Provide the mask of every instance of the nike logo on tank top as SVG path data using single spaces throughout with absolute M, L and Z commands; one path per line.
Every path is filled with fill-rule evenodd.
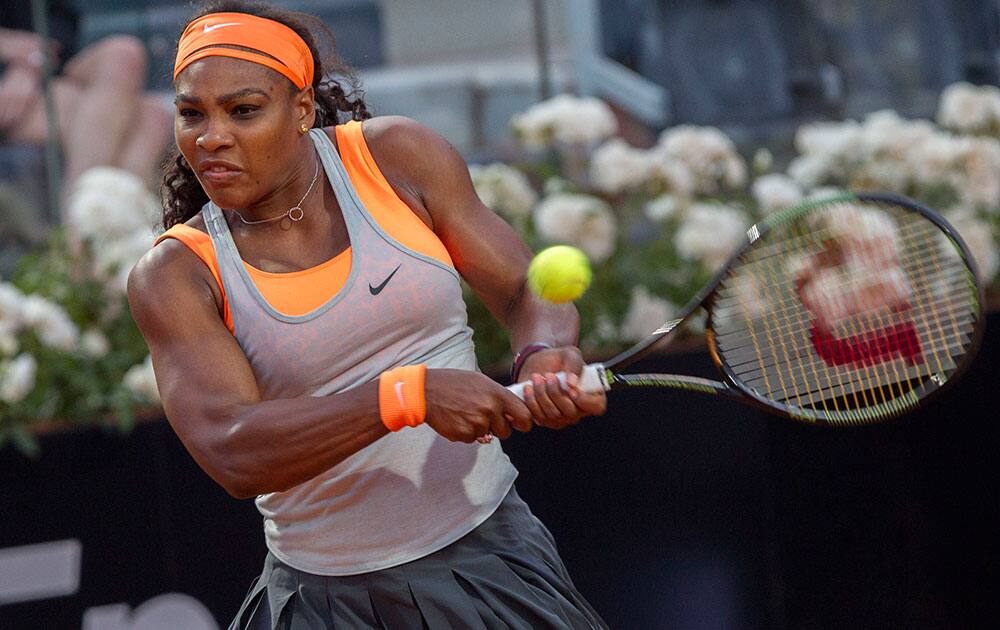
M 272 307 L 255 285 L 240 256 L 221 210 L 211 202 L 201 210 L 217 257 L 219 271 L 232 316 L 233 333 L 247 357 L 264 399 L 332 395 L 377 379 L 383 371 L 402 365 L 425 363 L 430 368 L 477 369 L 458 273 L 444 262 L 403 246 L 383 230 L 363 205 L 333 143 L 321 129 L 309 132 L 340 206 L 351 243 L 351 268 L 344 286 L 313 311 L 299 315 L 285 314 Z M 289 490 L 259 496 L 255 502 L 263 517 L 266 545 L 280 560 L 302 571 L 323 575 L 351 575 L 387 568 L 422 557 L 457 540 L 489 517 L 509 490 L 517 473 L 497 441 L 487 445 L 448 442 L 425 424 L 388 435 L 320 475 Z

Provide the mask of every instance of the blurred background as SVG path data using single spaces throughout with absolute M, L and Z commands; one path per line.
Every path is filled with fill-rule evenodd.
M 678 310 L 724 261 L 752 222 L 803 199 L 844 189 L 895 191 L 940 209 L 967 241 L 995 306 L 1000 199 L 1000 2 L 985 0 L 299 0 L 275 4 L 320 16 L 336 35 L 340 54 L 356 70 L 373 113 L 407 115 L 437 130 L 464 154 L 481 199 L 512 224 L 534 250 L 557 241 L 582 247 L 595 267 L 595 284 L 580 303 L 583 351 L 596 359 L 643 337 Z M 0 7 L 0 507 L 0 628 L 226 628 L 266 554 L 253 502 L 233 500 L 196 467 L 162 418 L 147 352 L 129 316 L 123 295 L 126 275 L 157 234 L 159 168 L 172 150 L 172 68 L 175 42 L 192 9 L 188 2 L 140 0 L 5 0 Z M 998 615 L 1000 484 L 993 464 L 1000 445 L 996 416 L 1000 318 L 991 307 L 981 356 L 965 379 L 927 409 L 885 425 L 834 432 L 790 423 L 736 405 L 678 393 L 614 393 L 608 415 L 559 433 L 540 430 L 510 439 L 504 446 L 521 472 L 518 489 L 553 532 L 577 585 L 614 628 L 992 628 Z M 481 365 L 501 381 L 510 357 L 506 337 L 471 293 L 467 302 Z M 695 324 L 678 346 L 649 362 L 658 371 L 714 373 Z

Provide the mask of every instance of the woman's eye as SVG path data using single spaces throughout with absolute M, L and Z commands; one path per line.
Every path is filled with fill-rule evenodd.
M 233 110 L 236 115 L 241 116 L 247 116 L 251 115 L 259 109 L 257 106 L 247 105 L 240 105 Z
M 200 113 L 195 110 L 187 108 L 183 108 L 178 111 L 179 115 L 183 118 L 192 118 L 198 115 Z

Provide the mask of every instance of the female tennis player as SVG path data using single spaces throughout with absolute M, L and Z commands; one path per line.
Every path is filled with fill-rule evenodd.
M 177 158 L 165 175 L 163 224 L 168 229 L 132 271 L 128 285 L 131 308 L 150 348 L 166 415 L 190 454 L 209 475 L 235 497 L 256 497 L 269 550 L 264 569 L 230 627 L 565 628 L 606 627 L 571 582 L 550 535 L 514 491 L 515 470 L 496 440 L 538 424 L 558 429 L 605 410 L 605 395 L 580 392 L 574 377 L 582 369 L 575 308 L 542 303 L 524 289 L 530 252 L 509 227 L 477 200 L 464 160 L 443 139 L 415 122 L 399 117 L 372 118 L 332 49 L 332 36 L 317 18 L 257 5 L 227 3 L 210 7 L 189 23 L 178 43 L 175 69 Z M 464 278 L 511 333 L 520 380 L 531 379 L 523 401 L 477 371 L 459 279 Z M 565 389 L 552 374 L 561 369 L 573 373 Z

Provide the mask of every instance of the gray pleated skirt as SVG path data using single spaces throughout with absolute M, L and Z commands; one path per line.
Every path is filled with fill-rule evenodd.
M 423 629 L 475 629 L 608 628 L 601 618 L 575 588 L 557 552 L 552 536 L 512 488 L 494 514 L 476 529 L 450 545 L 418 560 L 375 572 L 349 576 L 317 576 L 289 567 L 269 553 L 262 573 L 231 625 L 229 630 L 260 629 L 302 630 L 385 628 L 390 630 Z

